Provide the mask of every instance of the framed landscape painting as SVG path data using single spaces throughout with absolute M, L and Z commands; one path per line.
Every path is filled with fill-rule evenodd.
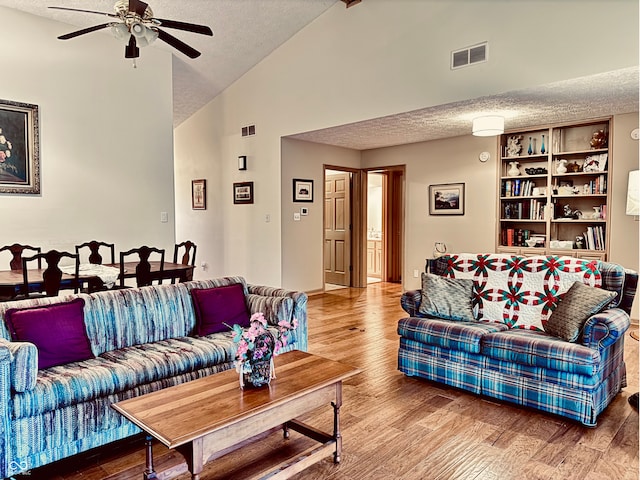
M 452 183 L 450 184 L 445 184 L 429 185 L 429 211 L 430 215 L 464 215 L 464 183 Z
M 29 104 L 5 100 L 0 100 L 0 193 L 23 194 L 40 194 L 39 126 L 38 111 L 38 106 Z

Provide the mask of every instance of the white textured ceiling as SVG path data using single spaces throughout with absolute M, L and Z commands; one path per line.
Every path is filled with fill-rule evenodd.
M 339 0 L 146 0 L 153 11 L 154 17 L 207 25 L 215 32 L 213 37 L 205 36 L 171 29 L 167 31 L 201 52 L 202 56 L 192 60 L 160 41 L 154 42 L 154 47 L 166 49 L 173 53 L 174 126 L 178 125 L 202 107 L 296 33 Z M 0 5 L 69 24 L 71 31 L 107 22 L 107 18 L 99 15 L 50 9 L 47 6 L 57 6 L 113 13 L 114 0 L 0 0 Z M 89 35 L 111 35 L 108 29 Z M 83 41 L 79 37 L 70 41 Z
M 470 134 L 473 118 L 480 113 L 505 116 L 505 131 L 542 125 L 569 122 L 618 114 L 639 112 L 639 68 L 630 68 L 610 72 L 553 83 L 546 85 L 427 108 L 290 136 L 297 139 L 361 150 L 413 143 Z
M 513 129 L 638 111 L 639 74 L 636 67 L 472 100 L 436 106 L 375 119 L 294 135 L 293 138 L 363 150 L 470 134 L 472 117 L 481 112 L 505 115 L 505 129 Z M 210 37 L 172 30 L 173 34 L 203 53 L 199 58 L 191 60 L 162 42 L 155 42 L 157 46 L 173 52 L 174 126 L 179 125 L 297 32 L 339 0 L 147 0 L 156 17 L 208 25 L 214 30 L 216 36 Z M 0 0 L 0 5 L 69 24 L 71 31 L 105 22 L 104 16 L 48 9 L 48 5 L 111 12 L 116 0 Z M 365 1 L 353 8 L 366 8 Z M 109 35 L 108 30 L 92 34 Z

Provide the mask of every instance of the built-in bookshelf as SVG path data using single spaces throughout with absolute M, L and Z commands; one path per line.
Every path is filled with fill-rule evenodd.
M 609 209 L 609 182 L 611 170 L 611 118 L 606 118 L 579 123 L 558 125 L 532 129 L 507 132 L 500 137 L 500 159 L 498 178 L 499 201 L 498 205 L 497 252 L 527 255 L 558 254 L 606 260 L 608 255 Z

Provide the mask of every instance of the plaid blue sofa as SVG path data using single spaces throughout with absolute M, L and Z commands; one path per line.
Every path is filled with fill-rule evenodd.
M 572 343 L 535 328 L 520 328 L 508 318 L 483 318 L 479 321 L 457 321 L 438 318 L 420 313 L 422 290 L 406 291 L 401 298 L 401 306 L 410 315 L 397 323 L 400 340 L 397 368 L 405 374 L 430 380 L 491 397 L 570 418 L 589 426 L 595 426 L 598 416 L 627 383 L 624 356 L 624 335 L 630 324 L 630 313 L 638 282 L 637 273 L 612 263 L 593 261 L 588 264 L 589 273 L 600 281 L 602 288 L 616 292 L 617 296 L 607 309 L 588 319 L 577 342 Z M 491 262 L 497 254 L 478 255 L 481 265 L 474 275 L 474 307 L 477 313 L 478 303 L 491 299 L 491 285 L 485 284 L 481 268 L 493 268 Z M 455 255 L 442 257 L 431 262 L 431 273 L 447 277 L 455 277 L 456 272 L 465 269 Z M 508 302 L 518 298 L 518 289 L 526 276 L 540 274 L 527 271 L 527 258 L 511 257 L 520 269 L 518 286 L 501 294 Z M 558 269 L 562 269 L 564 257 L 547 257 Z M 549 294 L 550 310 L 559 302 Z M 509 311 L 516 314 L 520 306 L 512 304 Z M 519 298 L 525 303 L 529 292 Z
M 281 351 L 307 348 L 307 297 L 304 293 L 263 286 L 248 285 L 242 277 L 226 277 L 216 279 L 120 290 L 0 303 L 0 429 L 0 478 L 6 478 L 78 453 L 139 433 L 139 429 L 109 406 L 115 402 L 232 368 L 237 347 L 230 332 L 216 333 L 201 337 L 194 335 L 196 320 L 190 290 L 194 288 L 208 288 L 239 283 L 243 285 L 246 303 L 251 313 L 263 312 L 270 326 L 276 326 L 279 320 L 298 319 L 298 328 L 292 332 L 291 343 Z M 84 298 L 84 321 L 94 359 L 38 370 L 37 350 L 34 344 L 26 342 L 12 342 L 4 314 L 9 308 L 22 308 L 65 302 L 78 297 Z

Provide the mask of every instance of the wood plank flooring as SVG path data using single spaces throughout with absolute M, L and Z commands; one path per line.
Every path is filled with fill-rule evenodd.
M 480 397 L 442 385 L 405 377 L 397 371 L 397 321 L 405 315 L 400 306 L 400 285 L 378 283 L 363 289 L 340 289 L 311 297 L 309 301 L 309 351 L 362 368 L 363 373 L 346 382 L 344 388 L 344 403 L 341 413 L 343 441 L 343 462 L 334 466 L 330 457 L 295 476 L 297 480 L 411 479 L 518 480 L 529 479 L 552 480 L 637 480 L 639 471 L 638 413 L 627 402 L 629 395 L 638 390 L 638 343 L 627 334 L 625 352 L 629 385 L 600 416 L 597 428 L 588 428 L 562 418 Z M 144 469 L 143 439 L 136 437 L 31 472 L 18 478 L 22 480 L 140 480 Z M 285 443 L 280 434 L 275 434 L 207 465 L 201 480 L 241 479 L 269 463 L 275 464 L 315 443 L 293 432 Z M 155 449 L 156 467 L 180 470 L 181 456 L 158 445 Z M 331 428 L 332 414 L 328 408 L 315 411 L 301 420 L 320 428 Z M 174 478 L 188 480 L 190 476 L 184 473 Z

